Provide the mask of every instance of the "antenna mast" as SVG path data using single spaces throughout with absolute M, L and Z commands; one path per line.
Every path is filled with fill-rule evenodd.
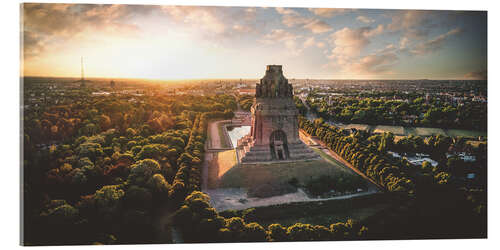
M 85 85 L 84 74 L 83 58 L 83 56 L 81 56 L 81 81 L 80 79 L 81 83 L 81 86 L 84 86 Z

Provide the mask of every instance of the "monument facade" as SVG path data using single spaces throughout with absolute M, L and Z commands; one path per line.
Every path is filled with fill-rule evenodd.
M 254 162 L 292 160 L 303 160 L 319 158 L 319 156 L 300 140 L 299 135 L 298 122 L 297 118 L 298 114 L 293 98 L 293 87 L 284 76 L 281 65 L 268 65 L 266 71 L 265 75 L 256 86 L 255 100 L 251 108 L 251 114 L 252 116 L 250 133 L 238 141 L 236 149 L 241 163 Z

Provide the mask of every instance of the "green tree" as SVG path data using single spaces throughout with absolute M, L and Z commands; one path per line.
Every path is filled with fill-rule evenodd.
M 272 224 L 268 226 L 269 237 L 271 241 L 285 241 L 288 239 L 287 236 L 287 229 L 285 228 L 280 224 Z

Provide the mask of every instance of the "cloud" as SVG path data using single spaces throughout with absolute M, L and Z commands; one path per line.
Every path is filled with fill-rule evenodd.
M 135 35 L 140 29 L 130 20 L 139 15 L 146 15 L 155 9 L 155 6 L 123 5 L 101 5 L 79 4 L 53 4 L 25 3 L 22 7 L 22 17 L 23 23 L 22 30 L 24 42 L 23 51 L 26 58 L 36 57 L 41 53 L 46 51 L 50 47 L 60 46 L 62 42 L 70 40 L 78 36 L 84 32 L 91 30 L 93 34 L 100 33 L 119 35 L 123 36 L 130 35 Z
M 368 74 L 389 72 L 391 68 L 398 60 L 397 54 L 393 51 L 386 51 L 382 53 L 371 54 L 362 58 L 357 62 L 347 66 L 348 70 L 353 73 Z
M 365 74 L 388 73 L 399 59 L 397 55 L 399 51 L 397 47 L 393 44 L 390 44 L 385 47 L 365 56 L 360 56 L 365 47 L 371 42 L 370 39 L 375 36 L 382 34 L 385 30 L 384 25 L 379 25 L 376 27 L 363 27 L 356 29 L 347 28 L 347 27 L 336 32 L 330 36 L 330 44 L 335 47 L 330 51 L 330 55 L 328 55 L 330 62 L 324 66 L 328 68 L 334 67 L 347 74 L 359 75 L 360 74 Z
M 417 44 L 414 48 L 409 51 L 412 53 L 418 55 L 423 55 L 435 52 L 440 49 L 441 49 L 443 44 L 448 37 L 459 34 L 462 32 L 462 28 L 454 28 L 446 33 L 438 36 L 433 39 Z
M 232 27 L 232 29 L 238 32 L 245 33 L 249 33 L 255 31 L 254 28 L 254 27 L 246 25 L 236 24 L 235 23 Z
M 247 21 L 251 21 L 255 20 L 256 16 L 257 9 L 255 7 L 252 7 L 244 9 L 244 16 L 243 16 Z
M 227 8 L 219 7 L 189 6 L 160 6 L 163 12 L 180 24 L 185 24 L 200 31 L 205 32 L 211 36 L 215 36 L 219 38 L 224 37 L 229 37 L 236 34 L 247 33 L 253 33 L 257 31 L 255 22 L 257 14 L 257 8 L 249 7 L 251 8 L 231 8 L 229 12 Z
M 289 27 L 302 26 L 303 26 L 313 21 L 314 19 L 302 17 L 298 13 L 294 12 L 292 12 L 296 14 L 283 14 L 282 21 L 283 24 Z
M 246 8 L 242 7 L 229 7 L 183 6 L 159 6 L 165 15 L 176 24 L 182 27 L 182 29 L 204 40 L 207 40 L 214 44 L 225 46 L 232 43 L 231 39 L 252 34 L 261 34 L 263 29 L 266 25 L 265 21 L 257 19 L 258 8 L 250 7 Z
M 30 31 L 24 31 L 22 35 L 22 42 L 21 40 L 23 47 L 23 56 L 26 58 L 30 58 L 35 57 L 41 53 L 45 50 L 45 46 L 46 40 L 45 38 L 41 38 L 38 34 Z
M 315 20 L 311 22 L 305 25 L 304 24 L 304 28 L 310 29 L 313 34 L 314 32 L 314 34 L 327 32 L 332 30 L 332 27 L 326 23 L 322 21 L 318 20 Z
M 47 35 L 71 36 L 81 32 L 87 28 L 91 28 L 102 31 L 120 33 L 124 32 L 137 31 L 137 26 L 128 21 L 135 16 L 147 14 L 155 8 L 154 6 L 124 5 L 100 5 L 80 4 L 76 5 L 68 4 L 49 4 L 27 3 L 23 5 L 23 24 L 26 29 L 35 32 Z
M 142 34 L 142 22 L 143 18 L 157 17 L 190 28 L 193 34 L 198 34 L 206 39 L 214 38 L 214 41 L 220 42 L 222 38 L 257 32 L 255 19 L 257 14 L 257 8 L 231 8 L 229 12 L 224 8 L 189 6 L 170 6 L 138 5 L 56 4 L 27 3 L 23 4 L 22 13 L 23 27 L 22 25 L 23 38 L 26 42 L 23 46 L 25 58 L 35 57 L 41 53 L 59 49 L 61 45 L 98 39 L 98 38 L 111 36 L 123 38 L 138 37 Z
M 301 53 L 303 49 L 298 47 L 297 39 L 301 37 L 301 36 L 293 34 L 285 30 L 281 29 L 274 29 L 269 33 L 265 35 L 263 39 L 259 40 L 261 42 L 265 44 L 273 44 L 282 42 L 290 53 L 291 54 L 295 56 Z
M 400 38 L 399 46 L 401 50 L 406 49 L 408 46 L 410 42 L 410 39 L 409 41 L 408 37 L 405 36 Z
M 431 28 L 435 26 L 433 23 L 435 12 L 424 10 L 405 10 L 403 11 L 398 11 L 390 12 L 391 22 L 387 26 L 387 30 L 394 32 L 402 32 L 404 36 L 413 39 L 423 39 L 427 37 Z
M 276 8 L 277 12 L 282 15 L 282 23 L 288 27 L 301 27 L 309 30 L 315 34 L 327 32 L 332 30 L 332 27 L 328 24 L 316 18 L 308 18 L 301 15 L 296 11 L 292 9 L 284 8 Z
M 359 21 L 367 24 L 375 22 L 376 21 L 365 16 L 359 16 L 355 19 Z
M 300 54 L 303 50 L 302 48 L 299 48 L 297 42 L 294 40 L 286 40 L 284 43 L 286 48 L 287 48 L 291 55 L 296 56 Z
M 364 27 L 356 29 L 351 29 L 346 27 L 334 33 L 330 37 L 330 43 L 335 47 L 332 51 L 330 58 L 334 58 L 349 57 L 357 56 L 370 42 L 369 38 L 381 34 L 384 30 L 383 25 L 380 25 L 375 28 L 369 27 Z
M 479 80 L 486 80 L 487 78 L 487 71 L 485 70 L 478 70 L 480 71 L 476 71 L 470 72 L 464 75 L 464 76 L 466 79 Z
M 265 43 L 272 43 L 279 42 L 287 40 L 294 40 L 300 37 L 287 31 L 283 29 L 273 29 L 270 33 L 266 34 L 262 40 L 260 41 L 265 41 Z
M 371 75 L 377 75 L 383 73 L 388 74 L 393 73 L 391 69 L 395 66 L 399 59 L 397 55 L 398 49 L 392 44 L 390 44 L 385 47 L 368 55 L 358 58 L 344 59 L 333 61 L 331 61 L 323 66 L 323 68 L 335 68 L 341 72 L 345 75 L 350 75 L 354 77 L 364 76 Z
M 352 11 L 350 9 L 332 8 L 309 8 L 309 12 L 310 11 L 316 15 L 321 17 L 328 18 L 332 17 L 336 15 L 347 13 L 348 11 Z
M 290 8 L 288 8 L 276 7 L 275 9 L 279 14 L 286 15 L 292 15 L 297 14 L 299 13 L 294 10 Z
M 315 45 L 315 38 L 313 37 L 311 37 L 307 39 L 304 43 L 304 47 L 307 48 Z
M 216 7 L 208 7 L 186 6 L 161 6 L 161 9 L 175 20 L 181 22 L 194 26 L 199 27 L 210 32 L 217 34 L 221 34 L 225 32 L 227 28 L 225 22 L 222 21 L 216 13 Z
M 317 42 L 314 37 L 311 37 L 307 39 L 306 40 L 304 43 L 304 48 L 308 48 L 314 46 L 318 47 L 319 48 L 323 48 L 327 45 L 323 42 Z

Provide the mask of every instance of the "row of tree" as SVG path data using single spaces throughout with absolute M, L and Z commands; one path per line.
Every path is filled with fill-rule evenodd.
M 175 214 L 174 219 L 174 223 L 177 228 L 181 230 L 183 238 L 186 242 L 250 242 L 273 241 L 301 241 L 324 240 L 336 240 L 361 239 L 365 238 L 368 232 L 368 228 L 353 220 L 332 224 L 328 227 L 317 225 L 299 223 L 286 227 L 279 224 L 272 224 L 265 228 L 256 222 L 246 222 L 244 218 L 238 217 L 225 218 L 219 215 L 217 211 L 210 206 L 210 200 L 209 196 L 201 192 L 195 191 L 186 197 L 183 204 Z
M 322 141 L 331 149 L 336 152 L 347 161 L 371 178 L 390 191 L 402 192 L 411 194 L 415 192 L 415 185 L 411 178 L 404 173 L 404 168 L 409 166 L 407 162 L 404 166 L 401 162 L 396 162 L 391 159 L 384 150 L 379 150 L 379 146 L 373 143 L 368 143 L 367 139 L 368 135 L 364 132 L 360 132 L 347 136 L 338 128 L 327 124 L 320 119 L 318 119 L 312 122 L 300 116 L 299 121 L 299 127 L 311 135 L 316 136 Z

